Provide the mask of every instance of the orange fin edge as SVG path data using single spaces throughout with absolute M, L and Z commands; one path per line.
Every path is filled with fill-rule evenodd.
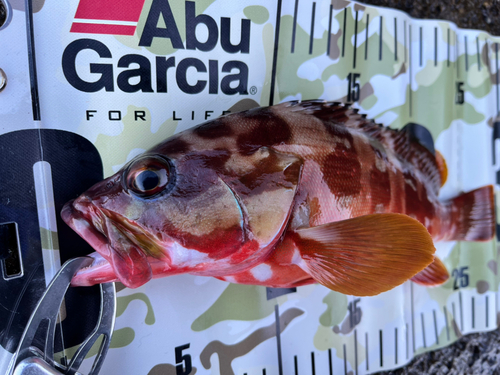
M 446 183 L 448 175 L 448 170 L 446 162 L 442 154 L 437 150 L 435 150 L 436 162 L 440 173 L 441 179 L 441 188 Z

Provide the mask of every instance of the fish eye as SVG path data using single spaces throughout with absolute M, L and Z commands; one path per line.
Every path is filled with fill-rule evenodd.
M 169 187 L 173 186 L 174 180 L 173 167 L 170 161 L 156 156 L 145 156 L 133 161 L 125 170 L 125 180 L 127 189 L 137 196 L 144 198 L 151 198 L 156 196 L 161 193 L 165 192 Z

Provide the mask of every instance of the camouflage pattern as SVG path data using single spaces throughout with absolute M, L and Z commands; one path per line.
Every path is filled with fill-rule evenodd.
M 42 122 L 33 122 L 25 45 L 25 17 L 23 7 L 14 7 L 11 22 L 0 34 L 14 52 L 20 44 L 22 53 L 1 54 L 0 65 L 8 77 L 8 84 L 0 94 L 0 134 L 39 127 L 72 131 L 88 138 L 98 149 L 103 161 L 105 176 L 111 175 L 134 156 L 171 135 L 227 111 L 268 105 L 293 99 L 317 99 L 349 101 L 363 113 L 385 125 L 399 128 L 412 121 L 426 126 L 434 137 L 436 149 L 444 155 L 450 172 L 439 196 L 445 199 L 487 184 L 494 184 L 500 156 L 492 160 L 494 125 L 498 115 L 498 39 L 480 31 L 462 30 L 449 22 L 412 19 L 402 12 L 340 0 L 281 2 L 275 82 L 273 78 L 274 43 L 278 3 L 261 0 L 243 2 L 211 1 L 196 2 L 196 14 L 210 15 L 220 27 L 222 16 L 232 20 L 232 43 L 238 43 L 240 19 L 250 19 L 250 53 L 227 54 L 218 44 L 212 52 L 173 48 L 169 40 L 156 38 L 150 47 L 137 46 L 154 0 L 146 0 L 133 36 L 69 33 L 79 1 L 63 3 L 42 2 L 34 15 Z M 498 253 L 495 241 L 484 243 L 437 243 L 438 253 L 452 276 L 442 287 L 429 289 L 409 282 L 379 296 L 359 298 L 342 295 L 318 285 L 301 286 L 295 292 L 269 299 L 263 287 L 230 284 L 216 279 L 184 275 L 154 280 L 135 290 L 119 288 L 116 328 L 102 374 L 180 374 L 188 361 L 192 366 L 191 374 L 247 374 L 279 374 L 276 332 L 279 332 L 284 374 L 325 373 L 369 373 L 402 366 L 416 354 L 446 346 L 465 334 L 496 329 L 498 309 Z M 219 71 L 226 60 L 241 60 L 249 66 L 247 94 L 209 94 L 207 89 L 196 95 L 181 92 L 168 72 L 168 93 L 108 91 L 81 92 L 69 84 L 60 66 L 64 49 L 75 40 L 84 38 L 99 40 L 111 50 L 112 58 L 100 58 L 89 50 L 77 59 L 77 70 L 85 81 L 96 81 L 100 76 L 89 72 L 89 63 L 113 64 L 114 78 L 125 69 L 117 67 L 118 59 L 127 54 L 140 54 L 150 60 L 154 72 L 155 57 L 197 58 L 208 66 L 208 60 L 219 60 Z M 185 1 L 169 0 L 181 39 L 185 43 Z M 48 252 L 57 248 L 57 228 L 40 222 Z M 206 79 L 206 73 L 193 71 L 188 79 Z M 88 119 L 86 110 L 97 111 Z M 7 354 L 0 352 L 0 365 Z M 219 72 L 219 80 L 228 73 Z

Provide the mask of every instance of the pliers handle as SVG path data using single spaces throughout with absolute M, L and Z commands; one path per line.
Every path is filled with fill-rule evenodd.
M 116 295 L 113 283 L 100 284 L 101 301 L 98 321 L 93 331 L 80 346 L 68 364 L 62 364 L 54 360 L 54 339 L 56 326 L 61 305 L 67 290 L 75 273 L 80 269 L 92 263 L 92 259 L 85 257 L 70 259 L 61 268 L 49 285 L 34 310 L 22 335 L 19 345 L 10 362 L 7 375 L 55 375 L 59 374 L 72 375 L 78 374 L 77 372 L 86 355 L 98 338 L 102 335 L 103 339 L 89 375 L 96 375 L 100 370 L 109 347 L 114 326 L 116 311 Z M 40 325 L 47 320 L 48 324 L 45 335 L 45 344 L 43 350 L 32 345 Z

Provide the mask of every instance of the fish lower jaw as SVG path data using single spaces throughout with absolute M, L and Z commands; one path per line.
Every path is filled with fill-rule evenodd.
M 93 263 L 88 266 L 81 269 L 76 273 L 71 282 L 71 286 L 91 286 L 97 284 L 108 282 L 112 282 L 119 281 L 110 263 L 98 253 L 96 252 L 87 255 L 94 259 Z

